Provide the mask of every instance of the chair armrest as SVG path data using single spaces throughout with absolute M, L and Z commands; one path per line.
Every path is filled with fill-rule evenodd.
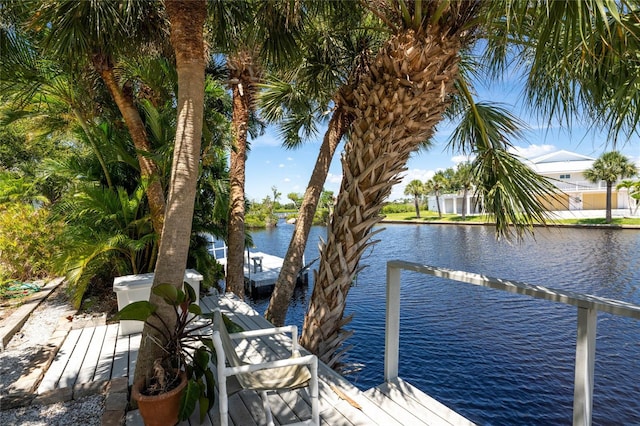
M 315 363 L 317 366 L 317 357 L 314 355 L 305 355 L 307 356 L 289 358 L 266 362 L 253 364 L 246 364 L 241 366 L 231 367 L 225 367 L 225 376 L 229 376 L 244 373 L 273 368 L 283 367 L 297 365 L 307 365 L 311 366 Z

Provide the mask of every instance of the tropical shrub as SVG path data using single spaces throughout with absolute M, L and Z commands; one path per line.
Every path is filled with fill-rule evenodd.
M 66 275 L 73 301 L 78 307 L 91 280 L 101 278 L 108 279 L 113 276 L 152 272 L 156 256 L 156 235 L 152 227 L 144 189 L 141 185 L 131 194 L 121 187 L 112 190 L 87 185 L 75 194 L 60 201 L 55 207 L 57 216 L 67 221 L 66 231 L 60 240 L 61 251 L 56 255 L 56 268 L 59 273 Z
M 5 203 L 0 205 L 0 283 L 8 280 L 29 281 L 53 276 L 53 254 L 57 249 L 55 243 L 56 238 L 63 232 L 65 226 L 59 221 L 51 220 L 49 210 L 45 208 L 36 208 L 31 205 L 22 203 Z

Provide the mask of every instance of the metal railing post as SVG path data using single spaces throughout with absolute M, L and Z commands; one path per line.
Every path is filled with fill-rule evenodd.
M 597 317 L 597 310 L 593 308 L 578 307 L 577 320 L 577 332 L 575 366 L 574 400 L 573 417 L 573 426 L 590 426 L 592 423 L 592 411 L 594 380 L 595 356 Z
M 385 343 L 384 377 L 387 382 L 397 378 L 398 376 L 399 351 L 400 307 L 400 282 L 401 272 L 400 268 L 391 266 L 388 262 L 387 267 L 386 300 L 387 300 L 386 308 Z

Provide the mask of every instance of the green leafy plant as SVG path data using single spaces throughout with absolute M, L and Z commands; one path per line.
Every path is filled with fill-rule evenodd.
M 63 230 L 63 223 L 51 219 L 47 208 L 36 208 L 31 205 L 19 203 L 7 203 L 0 205 L 0 282 L 8 280 L 31 281 L 51 276 L 53 268 L 52 263 L 54 240 Z
M 146 395 L 157 395 L 170 391 L 179 385 L 181 372 L 186 372 L 188 383 L 181 400 L 179 416 L 180 420 L 186 420 L 196 408 L 196 402 L 200 403 L 200 421 L 214 405 L 214 375 L 209 363 L 215 357 L 213 343 L 208 332 L 211 328 L 213 320 L 213 314 L 203 312 L 196 302 L 195 290 L 185 282 L 183 291 L 170 284 L 160 284 L 152 289 L 153 293 L 161 297 L 168 305 L 172 307 L 176 317 L 175 326 L 170 328 L 157 313 L 157 306 L 148 301 L 139 301 L 131 303 L 119 311 L 115 318 L 121 320 L 136 320 L 145 321 L 162 336 L 162 341 L 155 340 L 163 349 L 164 357 L 155 360 L 153 377 L 147 378 L 142 393 Z M 148 321 L 151 316 L 159 320 L 160 327 Z

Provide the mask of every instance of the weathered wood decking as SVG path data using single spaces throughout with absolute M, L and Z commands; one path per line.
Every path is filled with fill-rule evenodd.
M 324 425 L 471 425 L 471 422 L 421 392 L 406 382 L 399 380 L 363 392 L 321 362 L 319 368 L 321 421 Z M 118 336 L 118 323 L 70 331 L 38 388 L 38 393 L 49 392 L 55 389 L 77 387 L 87 383 L 107 381 L 126 376 L 131 384 L 138 349 L 140 344 L 140 335 Z M 269 396 L 276 424 L 288 423 L 306 419 L 310 416 L 310 402 L 307 391 L 303 390 L 275 393 Z M 217 300 L 213 297 L 201 298 L 201 305 L 204 311 L 211 310 L 217 303 L 230 318 L 247 330 L 273 326 L 250 307 L 233 296 L 223 296 Z M 256 392 L 242 391 L 229 398 L 230 424 L 245 426 L 265 424 L 265 417 L 261 399 Z M 239 344 L 237 350 L 240 355 L 249 359 L 268 359 L 284 352 L 287 342 L 285 336 L 274 336 Z M 219 425 L 218 409 L 216 404 L 202 425 Z M 143 424 L 133 410 L 127 414 L 127 425 Z M 191 420 L 181 425 L 199 425 L 198 419 Z

